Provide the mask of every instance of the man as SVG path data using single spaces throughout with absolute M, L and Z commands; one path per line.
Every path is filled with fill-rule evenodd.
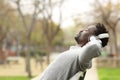
M 78 45 L 73 47 L 66 51 L 62 53 L 52 62 L 42 74 L 42 75 L 39 76 L 33 79 L 34 80 L 74 80 L 72 79 L 77 80 L 79 79 L 79 77 L 75 79 L 74 78 L 74 76 L 81 72 L 85 72 L 84 71 L 92 66 L 91 61 L 92 59 L 101 55 L 101 47 L 103 47 L 107 45 L 108 41 L 108 37 L 109 37 L 105 28 L 103 24 L 97 23 L 99 24 L 89 26 L 88 28 L 79 32 L 75 38 L 75 39 L 78 44 Z M 106 33 L 107 34 L 105 34 L 102 33 Z M 100 34 L 104 34 L 103 35 L 102 35 Z M 95 37 L 96 36 L 98 37 Z
M 97 36 L 97 38 L 99 38 L 101 42 L 102 41 L 102 47 L 105 47 L 107 44 L 109 38 L 108 32 L 106 30 L 105 26 L 103 24 L 100 24 L 100 23 L 96 24 L 96 26 L 95 25 L 91 25 L 86 29 L 87 30 L 89 31 L 89 36 L 92 36 L 92 35 Z M 75 78 L 78 77 L 79 78 L 79 80 L 84 80 L 85 74 L 86 74 L 86 71 L 84 72 L 82 77 L 80 77 L 80 72 L 77 73 L 77 76 L 74 77 Z M 77 36 L 75 37 L 75 39 L 79 45 L 81 39 L 80 38 L 80 34 L 77 35 Z M 91 39 L 95 37 L 91 37 Z M 93 40 L 93 42 L 96 42 Z M 81 43 L 83 43 L 82 41 Z M 88 59 L 87 57 L 86 58 Z M 76 80 L 76 79 L 73 79 Z M 93 34 L 91 35 L 91 34 Z M 87 55 L 87 56 L 89 56 Z M 84 30 L 83 30 L 84 31 Z M 83 40 L 82 40 L 83 41 Z

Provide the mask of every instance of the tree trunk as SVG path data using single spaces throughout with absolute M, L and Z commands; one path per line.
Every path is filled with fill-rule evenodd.
M 115 28 L 113 31 L 113 38 L 114 42 L 113 40 L 114 44 L 114 54 L 115 54 L 114 58 L 115 60 L 113 62 L 113 66 L 116 68 L 119 64 L 117 63 L 119 63 L 117 59 L 119 56 L 118 48 L 117 41 L 117 36 Z
M 48 49 L 47 54 L 47 64 L 50 64 L 50 54 L 52 50 L 51 46 L 49 45 L 48 44 L 47 51 Z
M 2 58 L 2 43 L 0 43 L 0 61 Z
M 117 37 L 116 30 L 113 30 L 113 37 L 114 41 L 113 39 L 114 45 L 114 51 L 115 57 L 116 57 L 120 56 L 117 54 L 119 53 L 118 50 L 117 41 Z
M 48 50 L 47 55 L 47 64 L 50 64 L 50 52 Z
M 47 41 L 49 42 L 47 48 L 47 64 L 50 64 L 50 55 L 53 49 L 53 47 L 51 43 L 53 42 L 51 41 Z
M 112 57 L 113 54 L 113 41 L 114 43 L 113 38 L 113 34 L 111 30 L 108 31 L 110 31 L 109 34 L 110 35 L 109 40 L 109 52 Z
M 26 40 L 26 49 L 27 47 L 26 54 L 26 72 L 28 73 L 28 77 L 31 78 L 32 78 L 31 68 L 30 61 L 30 48 L 29 44 L 30 42 L 28 37 Z

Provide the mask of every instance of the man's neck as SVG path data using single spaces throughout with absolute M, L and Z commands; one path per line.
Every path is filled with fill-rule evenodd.
M 85 46 L 83 44 L 79 44 L 80 48 L 81 47 Z
M 82 43 L 78 45 L 81 46 L 79 47 L 83 47 L 86 43 Z

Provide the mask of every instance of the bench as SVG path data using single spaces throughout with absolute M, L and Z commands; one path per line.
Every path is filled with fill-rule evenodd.
M 12 62 L 18 63 L 20 61 L 21 57 L 15 56 L 13 57 L 7 57 L 6 60 L 8 63 L 11 62 Z

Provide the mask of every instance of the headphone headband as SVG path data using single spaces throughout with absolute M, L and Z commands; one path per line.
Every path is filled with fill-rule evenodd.
M 109 38 L 109 34 L 107 33 L 102 33 L 104 34 L 100 34 L 99 33 L 98 38 L 102 39 L 105 38 Z

